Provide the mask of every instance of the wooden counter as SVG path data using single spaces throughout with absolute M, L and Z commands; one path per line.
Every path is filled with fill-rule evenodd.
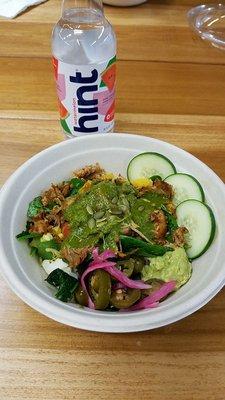
M 0 286 L 0 400 L 87 400 L 224 400 L 225 393 L 225 295 L 222 291 L 205 307 L 188 318 L 164 328 L 137 334 L 103 334 L 86 332 L 61 325 L 46 318 L 30 308 L 14 295 L 1 279 Z M 157 0 L 150 1 L 142 6 L 124 9 L 105 7 L 107 17 L 115 27 L 118 39 L 118 76 L 116 130 L 152 136 L 175 144 L 192 153 L 210 166 L 221 178 L 225 178 L 225 53 L 212 48 L 193 36 L 187 24 L 186 11 L 198 1 Z M 12 21 L 0 20 L 0 101 L 0 176 L 1 184 L 22 163 L 37 152 L 63 139 L 57 119 L 56 100 L 50 56 L 50 32 L 60 13 L 60 0 L 51 0 L 26 12 Z

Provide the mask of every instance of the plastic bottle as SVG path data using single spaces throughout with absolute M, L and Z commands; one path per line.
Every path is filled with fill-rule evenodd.
M 62 17 L 53 29 L 52 41 L 53 63 L 58 96 L 60 115 L 60 121 L 64 132 L 67 137 L 73 137 L 97 133 L 106 133 L 112 131 L 114 126 L 115 96 L 116 54 L 116 38 L 112 27 L 106 19 L 104 15 L 102 1 L 96 0 L 64 0 L 62 8 Z

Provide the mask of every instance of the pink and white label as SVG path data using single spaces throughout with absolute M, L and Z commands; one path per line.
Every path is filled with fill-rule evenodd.
M 63 128 L 66 133 L 72 136 L 80 136 L 97 133 L 106 133 L 112 130 L 114 125 L 115 101 L 116 56 L 106 62 L 95 65 L 78 66 L 65 63 L 53 57 L 53 61 L 54 71 L 57 88 L 60 116 L 60 121 Z

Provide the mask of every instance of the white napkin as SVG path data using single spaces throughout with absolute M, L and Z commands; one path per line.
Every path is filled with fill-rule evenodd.
M 30 6 L 37 5 L 47 0 L 0 0 L 0 16 L 2 16 L 8 18 L 13 18 L 20 13 Z

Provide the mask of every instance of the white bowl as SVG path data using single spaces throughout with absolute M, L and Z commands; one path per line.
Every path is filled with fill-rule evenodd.
M 147 1 L 148 0 L 104 0 L 103 2 L 106 4 L 116 6 L 126 7 L 127 6 L 132 6 L 141 4 Z
M 62 323 L 76 327 L 95 331 L 110 332 L 127 332 L 140 331 L 160 327 L 181 319 L 197 310 L 209 301 L 223 287 L 225 280 L 224 242 L 225 232 L 225 215 L 224 211 L 225 197 L 225 191 L 223 183 L 212 170 L 190 154 L 170 144 L 155 139 L 139 136 L 124 134 L 109 134 L 107 135 L 95 135 L 62 142 L 43 151 L 26 162 L 11 176 L 2 189 L 0 195 L 0 236 L 1 270 L 2 274 L 14 292 L 30 306 L 49 317 Z M 52 290 L 46 285 L 42 271 L 37 261 L 30 257 L 27 245 L 17 241 L 14 237 L 25 227 L 27 205 L 32 199 L 53 182 L 59 182 L 69 177 L 74 169 L 81 167 L 86 164 L 98 162 L 109 171 L 126 174 L 126 168 L 130 159 L 137 154 L 144 151 L 154 151 L 164 154 L 174 163 L 178 171 L 185 171 L 195 176 L 201 183 L 205 191 L 208 204 L 212 207 L 217 223 L 217 231 L 215 240 L 208 251 L 201 257 L 193 263 L 193 274 L 189 282 L 155 309 L 126 313 L 118 313 L 104 312 L 80 308 L 74 304 L 63 303 L 54 298 Z

